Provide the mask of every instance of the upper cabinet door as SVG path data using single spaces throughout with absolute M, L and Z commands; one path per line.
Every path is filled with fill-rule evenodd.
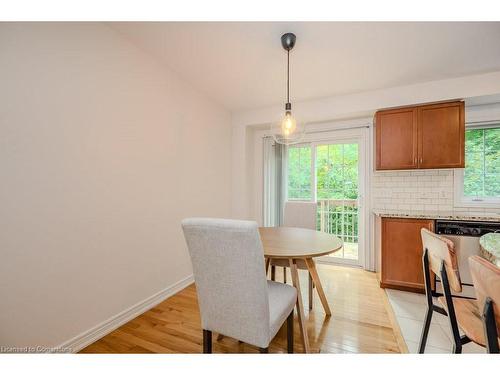
M 418 107 L 418 167 L 423 169 L 438 168 L 465 168 L 465 135 L 464 102 L 452 102 Z
M 418 167 L 417 148 L 417 108 L 406 108 L 403 109 L 380 111 L 376 115 L 376 170 L 382 170 L 413 169 Z

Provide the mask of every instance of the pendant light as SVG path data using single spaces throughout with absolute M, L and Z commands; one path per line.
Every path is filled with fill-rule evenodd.
M 287 100 L 285 106 L 285 113 L 282 119 L 277 123 L 271 123 L 271 132 L 276 142 L 282 144 L 288 145 L 297 143 L 301 141 L 304 134 L 305 128 L 304 124 L 298 123 L 292 113 L 292 109 L 290 101 L 290 52 L 294 47 L 296 40 L 295 34 L 291 33 L 287 33 L 281 36 L 281 42 L 282 46 L 287 52 Z

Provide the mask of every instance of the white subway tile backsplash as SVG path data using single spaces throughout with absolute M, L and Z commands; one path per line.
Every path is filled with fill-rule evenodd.
M 399 204 L 397 207 L 398 210 L 409 210 L 411 209 L 411 205 L 407 204 Z
M 424 204 L 424 208 L 423 211 L 438 211 L 438 207 L 439 206 L 435 205 Z
M 440 177 L 438 176 L 424 175 L 422 176 L 418 176 L 418 182 L 422 182 L 433 181 L 433 178 L 431 177 Z M 437 179 L 440 180 L 442 179 Z
M 453 209 L 453 205 L 440 205 L 442 204 L 438 205 L 438 211 L 452 211 Z
M 428 211 L 448 211 L 453 209 L 453 170 L 421 170 L 419 171 L 379 172 L 375 173 L 372 184 L 373 208 L 395 210 Z

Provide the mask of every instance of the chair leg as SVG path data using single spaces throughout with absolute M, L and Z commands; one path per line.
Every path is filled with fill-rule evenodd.
M 487 296 L 483 311 L 483 325 L 485 334 L 487 350 L 488 353 L 500 353 L 498 342 L 498 336 L 493 306 L 493 302 L 490 297 Z
M 212 353 L 212 332 L 208 330 L 203 330 L 203 353 L 209 354 Z
M 427 302 L 427 309 L 424 326 L 423 327 L 420 340 L 418 353 L 422 355 L 425 351 L 425 348 L 432 318 L 433 312 L 435 307 L 433 303 L 432 294 L 432 290 L 430 270 L 429 265 L 428 250 L 425 248 L 422 259 L 424 278 L 424 283 Z
M 286 269 L 288 268 L 284 267 L 283 268 L 283 278 L 285 285 L 287 282 L 287 274 Z
M 446 302 L 447 312 L 448 314 L 451 331 L 453 335 L 453 353 L 458 354 L 462 353 L 462 340 L 459 331 L 454 308 L 452 297 L 447 274 L 445 266 L 443 261 L 441 265 L 441 269 L 440 271 L 443 290 Z
M 271 280 L 274 281 L 275 281 L 275 275 L 276 267 L 273 265 L 271 265 Z
M 454 342 L 452 348 L 452 353 L 455 354 L 461 354 L 462 352 L 462 345 L 460 344 L 456 344 L 458 343 Z
M 260 353 L 265 353 L 265 354 L 269 353 L 269 348 L 267 347 L 265 348 L 259 348 Z
M 308 280 L 309 278 L 308 284 L 308 288 L 309 306 L 309 310 L 312 310 L 313 308 L 313 281 L 311 276 L 309 272 L 308 273 Z
M 287 319 L 287 352 L 291 354 L 294 352 L 294 311 L 292 310 Z
M 422 355 L 425 351 L 425 348 L 428 334 L 430 327 L 433 311 L 432 307 L 428 306 L 424 324 L 421 336 L 418 353 Z

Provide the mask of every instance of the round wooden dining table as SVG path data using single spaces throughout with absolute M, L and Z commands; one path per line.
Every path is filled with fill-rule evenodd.
M 296 306 L 298 315 L 298 320 L 305 351 L 306 353 L 310 352 L 310 346 L 307 333 L 305 316 L 298 274 L 297 267 L 297 261 L 304 260 L 326 314 L 331 316 L 331 313 L 325 293 L 321 284 L 313 258 L 327 255 L 342 249 L 343 243 L 337 236 L 309 229 L 289 227 L 260 227 L 259 230 L 266 260 L 266 273 L 271 259 L 287 259 L 290 267 L 293 285 L 297 290 L 298 297 Z

